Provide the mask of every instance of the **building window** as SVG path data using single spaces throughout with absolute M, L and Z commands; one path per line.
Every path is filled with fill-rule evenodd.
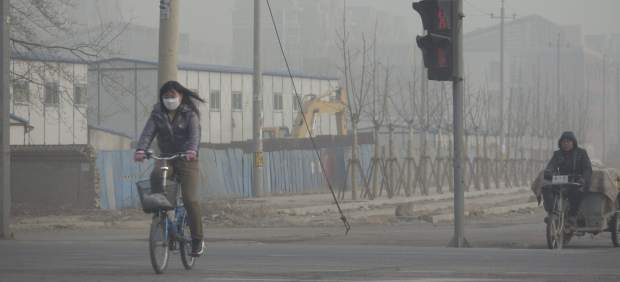
M 237 111 L 241 111 L 242 109 L 243 104 L 242 103 L 242 99 L 243 97 L 241 92 L 237 91 L 233 91 L 232 94 L 232 110 Z
M 215 111 L 219 111 L 220 109 L 220 101 L 221 95 L 219 90 L 211 90 L 210 93 L 210 109 Z
M 22 80 L 14 80 L 12 84 L 13 90 L 13 98 L 15 103 L 24 104 L 26 104 L 30 102 L 30 92 L 29 85 L 28 81 Z
M 293 102 L 292 100 L 293 107 L 292 107 L 295 112 L 301 111 L 300 110 L 300 103 L 303 103 L 303 101 L 298 101 L 298 96 L 293 94 L 292 98 Z
M 282 111 L 283 109 L 283 98 L 282 93 L 274 93 L 273 96 L 273 109 L 276 111 Z
M 86 105 L 87 103 L 87 88 L 85 84 L 75 84 L 74 87 L 74 104 L 77 105 Z
M 46 105 L 50 105 L 55 106 L 59 105 L 60 99 L 59 95 L 60 93 L 59 84 L 55 82 L 51 82 L 49 83 L 45 83 L 44 98 L 44 102 Z

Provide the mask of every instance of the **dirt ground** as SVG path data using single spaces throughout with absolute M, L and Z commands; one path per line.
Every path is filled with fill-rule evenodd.
M 343 225 L 339 215 L 334 205 L 332 209 L 310 214 L 297 214 L 291 212 L 291 208 L 299 207 L 299 199 L 284 197 L 273 197 L 262 199 L 230 199 L 209 201 L 203 204 L 203 220 L 207 226 L 218 228 L 237 227 L 259 228 L 264 227 L 285 227 L 312 226 L 333 227 Z M 102 228 L 146 228 L 150 223 L 150 215 L 143 212 L 139 209 L 126 209 L 122 210 L 85 210 L 65 211 L 42 215 L 22 214 L 13 217 L 12 228 L 17 231 L 36 230 L 62 230 Z M 419 221 L 428 221 L 428 213 L 418 213 L 397 216 L 402 208 L 396 205 L 360 205 L 359 208 L 346 210 L 345 214 L 350 224 L 360 225 L 394 224 Z M 330 203 L 329 199 L 325 199 L 326 195 L 311 195 L 304 197 L 304 205 L 309 206 Z M 537 209 L 528 208 L 509 212 L 506 216 L 498 216 L 498 220 L 504 220 L 519 215 L 530 215 L 536 213 Z M 474 209 L 467 217 L 474 221 L 478 218 L 497 217 L 487 215 Z M 450 208 L 442 211 L 450 213 Z

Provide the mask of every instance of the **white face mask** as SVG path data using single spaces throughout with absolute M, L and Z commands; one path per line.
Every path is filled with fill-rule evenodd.
M 177 98 L 163 98 L 163 103 L 166 108 L 171 111 L 173 111 L 177 109 L 180 105 L 180 100 L 177 96 Z

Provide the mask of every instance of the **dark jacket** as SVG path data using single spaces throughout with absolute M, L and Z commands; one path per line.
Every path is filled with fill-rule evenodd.
M 555 175 L 562 175 L 581 176 L 584 182 L 586 188 L 588 188 L 591 182 L 592 170 L 592 165 L 586 150 L 578 147 L 578 142 L 573 132 L 564 132 L 558 142 L 559 150 L 555 151 L 545 170 L 545 179 L 550 180 Z M 565 139 L 573 140 L 574 146 L 572 151 L 563 151 L 561 148 L 561 141 Z
M 144 128 L 141 136 L 137 145 L 137 150 L 148 150 L 154 138 L 157 137 L 160 150 L 163 153 L 172 153 L 185 152 L 189 150 L 198 152 L 198 148 L 200 141 L 201 130 L 199 116 L 186 105 L 182 103 L 177 110 L 174 120 L 170 121 L 168 114 L 163 108 L 162 104 L 156 104 Z

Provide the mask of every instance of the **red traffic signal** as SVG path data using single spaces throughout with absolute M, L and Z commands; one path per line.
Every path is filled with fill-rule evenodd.
M 453 0 L 423 0 L 412 4 L 413 8 L 420 14 L 424 28 L 428 34 L 424 36 L 418 36 L 416 41 L 419 48 L 421 48 L 423 55 L 424 64 L 428 69 L 428 80 L 448 81 L 452 80 L 453 69 L 452 54 L 452 26 L 451 21 L 453 9 Z

